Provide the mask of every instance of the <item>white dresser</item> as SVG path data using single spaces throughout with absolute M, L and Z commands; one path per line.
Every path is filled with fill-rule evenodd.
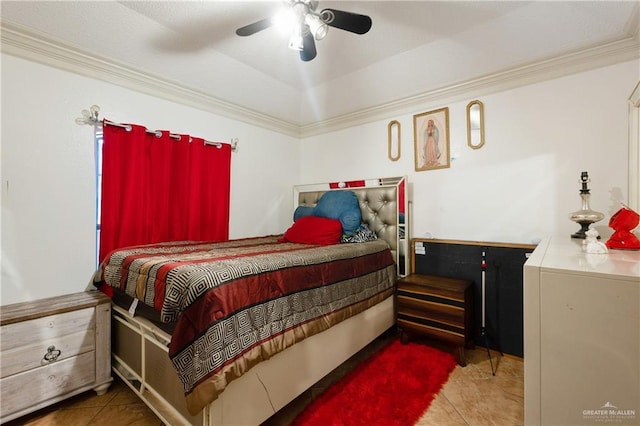
M 524 355 L 525 377 L 525 424 L 550 426 L 591 425 L 606 423 L 633 425 L 640 425 L 640 251 L 610 250 L 607 255 L 587 254 L 582 251 L 582 240 L 571 239 L 568 235 L 543 240 L 524 265 Z
M 106 392 L 112 380 L 110 358 L 110 326 L 111 308 L 110 299 L 95 290 L 0 307 L 0 422 L 5 422 L 92 388 L 99 394 Z

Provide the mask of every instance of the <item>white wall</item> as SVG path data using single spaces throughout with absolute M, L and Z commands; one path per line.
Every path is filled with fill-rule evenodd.
M 438 102 L 407 115 L 391 116 L 386 120 L 309 138 L 302 142 L 302 180 L 306 183 L 401 175 L 409 175 L 413 217 L 412 236 L 482 241 L 529 243 L 552 233 L 567 236 L 580 228 L 567 218 L 570 213 L 581 208 L 579 176 L 582 171 L 589 171 L 592 209 L 605 213 L 605 219 L 594 226 L 601 232 L 607 231 L 608 218 L 628 199 L 628 121 L 627 100 L 640 78 L 640 66 L 637 60 L 557 79 L 480 97 L 471 92 L 464 101 Z M 451 152 L 454 158 L 449 169 L 414 172 L 413 114 L 449 106 Z M 474 151 L 466 145 L 466 104 L 473 99 L 480 99 L 485 105 L 485 147 Z M 400 120 L 402 135 L 402 157 L 397 163 L 387 159 L 387 123 L 392 120 Z
M 93 104 L 101 106 L 100 117 L 195 135 L 210 140 L 228 141 L 232 138 L 239 138 L 239 151 L 232 154 L 232 168 L 230 238 L 281 233 L 291 224 L 292 184 L 299 181 L 299 141 L 293 138 L 174 103 L 158 99 L 105 83 L 3 54 L 2 58 L 2 106 L 1 151 L 2 221 L 1 236 L 2 246 L 1 305 L 82 291 L 88 285 L 95 268 L 95 165 L 92 127 L 77 125 L 74 120 Z
M 300 140 L 98 81 L 2 54 L 1 204 L 2 275 L 0 305 L 80 291 L 88 285 L 95 266 L 95 170 L 91 127 L 74 124 L 81 111 L 96 103 L 101 107 L 101 117 L 200 136 L 210 140 L 240 139 L 239 151 L 232 155 L 230 238 L 280 233 L 291 224 L 292 184 L 402 175 L 409 175 L 413 220 L 412 236 L 472 240 L 527 243 L 550 234 L 569 235 L 579 227 L 568 219 L 569 213 L 580 208 L 579 175 L 584 169 L 591 174 L 592 207 L 606 214 L 606 218 L 595 227 L 605 231 L 608 219 L 618 208 L 617 201 L 626 201 L 628 181 L 628 122 L 627 99 L 640 78 L 640 63 L 634 61 L 481 97 L 469 92 L 467 100 L 426 104 L 415 114 L 446 106 L 450 108 L 451 151 L 455 158 L 448 169 L 414 173 L 412 115 L 400 114 L 381 121 Z M 465 106 L 473 98 L 485 103 L 486 145 L 478 151 L 466 147 Z M 395 119 L 402 123 L 402 158 L 395 163 L 387 159 L 387 123 Z

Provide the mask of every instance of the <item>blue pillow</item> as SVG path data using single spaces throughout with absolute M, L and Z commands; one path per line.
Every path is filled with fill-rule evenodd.
M 350 210 L 346 211 L 338 218 L 342 225 L 344 234 L 350 235 L 357 231 L 360 226 L 362 221 L 361 212 L 358 206 L 358 210 Z
M 293 220 L 294 222 L 298 220 L 299 218 L 307 216 L 313 216 L 314 214 L 314 208 L 309 206 L 298 206 L 294 212 Z
M 313 215 L 335 219 L 339 219 L 342 225 L 344 233 L 350 235 L 360 226 L 362 220 L 361 213 L 357 196 L 353 191 L 338 190 L 336 191 L 329 191 L 324 193 L 319 200 L 313 211 Z

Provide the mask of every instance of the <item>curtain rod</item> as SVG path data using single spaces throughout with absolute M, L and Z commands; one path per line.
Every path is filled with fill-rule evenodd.
M 90 110 L 82 110 L 82 117 L 76 118 L 75 122 L 80 125 L 102 126 L 102 123 L 98 116 L 100 108 L 96 105 L 92 105 Z M 114 122 L 104 119 L 104 124 L 122 128 L 128 131 L 132 128 L 130 124 L 126 124 Z M 237 152 L 238 138 L 233 138 L 230 142 L 232 152 Z M 215 146 L 218 148 L 222 147 L 222 142 L 215 142 L 204 140 L 204 144 Z M 162 132 L 158 130 L 152 130 L 146 129 L 146 132 L 150 134 L 154 134 L 158 137 L 162 137 Z M 169 133 L 169 137 L 175 140 L 181 140 L 182 135 Z M 188 142 L 192 141 L 191 135 Z

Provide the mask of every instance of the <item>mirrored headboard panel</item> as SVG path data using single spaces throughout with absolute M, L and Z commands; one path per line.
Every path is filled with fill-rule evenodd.
M 403 177 L 394 177 L 314 184 L 298 185 L 294 187 L 294 210 L 299 206 L 315 206 L 322 194 L 327 191 L 340 190 L 349 190 L 354 192 L 358 198 L 363 222 L 382 239 L 388 242 L 397 266 L 398 276 L 405 276 L 409 274 L 410 268 L 409 237 L 409 204 L 407 194 L 407 178 Z

